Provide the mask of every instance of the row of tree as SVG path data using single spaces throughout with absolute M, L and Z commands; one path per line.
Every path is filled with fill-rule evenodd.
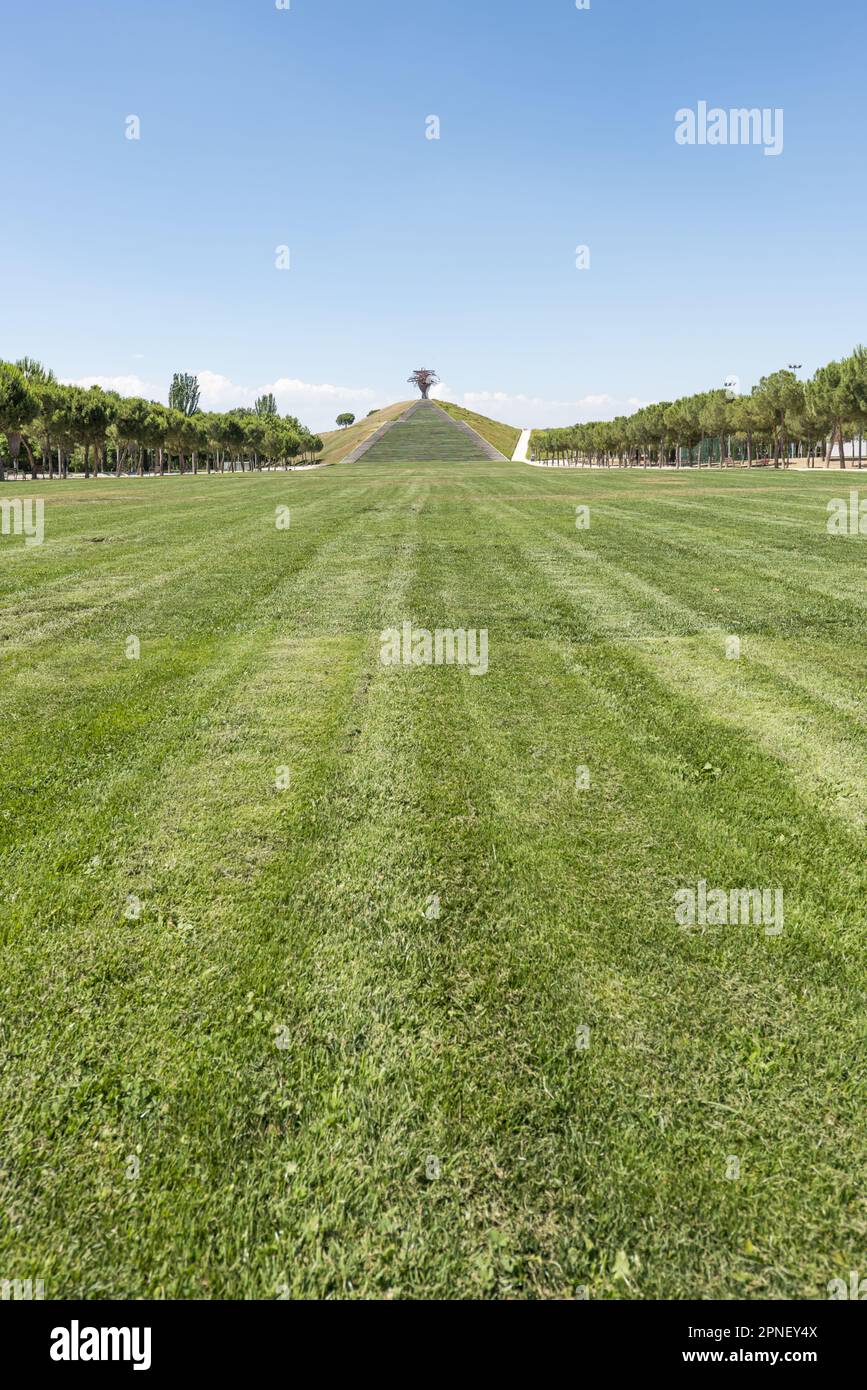
M 750 394 L 739 395 L 731 382 L 722 388 L 675 400 L 648 405 L 629 416 L 559 429 L 534 431 L 531 443 L 532 458 L 604 466 L 657 465 L 742 462 L 750 466 L 761 461 L 784 467 L 794 458 L 806 458 L 812 468 L 820 456 L 828 463 L 837 455 L 844 468 L 847 441 L 857 441 L 857 454 L 860 464 L 862 439 L 867 432 L 867 349 L 859 345 L 849 356 L 819 369 L 810 381 L 802 382 L 793 370 L 781 370 L 763 378 Z
M 175 374 L 167 406 L 135 397 L 124 397 L 96 386 L 86 388 L 58 383 L 53 372 L 27 357 L 14 363 L 0 361 L 0 435 L 5 436 L 5 448 L 0 446 L 0 482 L 6 477 L 7 456 L 12 468 L 48 478 L 67 477 L 70 471 L 80 471 L 87 477 L 102 472 L 158 473 L 241 470 L 291 466 L 295 461 L 314 461 L 323 449 L 323 442 L 292 416 L 279 416 L 273 394 L 260 396 L 253 409 L 239 408 L 223 413 L 200 411 L 197 378 L 186 374 Z

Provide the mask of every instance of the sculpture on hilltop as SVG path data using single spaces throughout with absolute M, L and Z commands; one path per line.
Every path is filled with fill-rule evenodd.
M 432 387 L 439 383 L 440 379 L 436 372 L 430 369 L 417 369 L 408 379 L 409 383 L 417 386 L 421 393 L 423 399 L 429 399 L 429 394 Z

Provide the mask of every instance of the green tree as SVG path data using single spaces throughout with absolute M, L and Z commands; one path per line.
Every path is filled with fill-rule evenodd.
M 166 439 L 170 453 L 177 454 L 180 474 L 184 474 L 186 470 L 187 430 L 188 416 L 183 412 L 170 406 L 167 413 Z
M 119 477 L 128 454 L 131 463 L 140 468 L 140 456 L 148 430 L 148 423 L 152 408 L 151 403 L 139 397 L 124 397 L 117 405 L 111 433 L 116 447 L 116 461 L 115 474 Z
M 204 417 L 209 455 L 208 469 L 210 472 L 210 459 L 213 454 L 215 469 L 219 471 L 224 468 L 224 457 L 227 444 L 225 426 L 225 417 L 218 413 L 211 413 Z
M 703 435 L 700 419 L 701 397 L 686 397 L 673 402 L 665 411 L 665 425 L 671 439 L 674 443 L 677 451 L 676 460 L 678 469 L 683 464 L 682 453 L 684 447 L 690 450 L 701 442 Z
M 720 467 L 722 467 L 727 455 L 728 436 L 731 430 L 731 420 L 730 403 L 724 390 L 720 389 L 707 393 L 703 400 L 699 413 L 700 424 L 703 434 L 712 439 L 718 437 L 720 444 Z
M 168 400 L 169 408 L 187 416 L 194 416 L 199 410 L 200 391 L 198 380 L 194 375 L 183 373 L 176 373 L 173 377 Z
M 76 445 L 82 442 L 82 429 L 85 417 L 85 409 L 81 400 L 85 393 L 83 388 L 69 385 L 60 385 L 51 392 L 49 398 L 50 415 L 47 424 L 50 435 L 56 443 L 58 454 L 58 469 L 60 476 L 67 478 L 70 464 Z
M 246 440 L 243 418 L 238 412 L 230 412 L 224 416 L 223 435 L 225 447 L 231 463 L 231 471 L 235 473 L 237 463 L 241 461 L 241 456 Z
M 139 431 L 142 444 L 151 451 L 152 456 L 156 455 L 157 471 L 159 475 L 163 476 L 165 469 L 165 447 L 168 430 L 168 413 L 167 408 L 159 404 L 149 402 L 147 414 L 145 418 L 143 427 L 139 424 Z
M 669 408 L 670 402 L 661 402 L 648 406 L 645 410 L 648 432 L 651 439 L 657 450 L 657 461 L 659 468 L 668 463 L 668 450 L 669 434 L 666 422 L 666 413 Z
M 30 467 L 31 477 L 35 480 L 36 472 L 36 463 L 33 448 L 34 432 L 38 427 L 42 411 L 44 393 L 49 388 L 57 384 L 54 372 L 35 359 L 26 356 L 17 360 L 15 364 L 19 369 L 30 387 L 34 391 L 39 402 L 39 409 L 30 429 L 21 432 L 21 440 L 27 453 Z M 43 457 L 43 474 L 45 467 L 45 457 Z
M 77 442 L 84 447 L 84 474 L 88 477 L 90 452 L 93 448 L 93 477 L 97 477 L 100 455 L 105 458 L 107 432 L 116 414 L 115 402 L 97 385 L 82 391 L 75 399 L 73 419 Z
M 339 414 L 336 418 L 336 424 L 340 427 L 345 429 L 353 425 L 356 418 L 354 414 L 346 412 Z
M 280 457 L 286 462 L 297 457 L 301 451 L 302 444 L 300 428 L 294 417 L 284 417 L 280 422 Z
M 22 435 L 25 429 L 37 415 L 39 408 L 39 399 L 19 367 L 7 362 L 0 362 L 0 432 L 6 435 L 13 467 L 16 468 Z M 0 452 L 0 481 L 5 481 L 5 467 L 3 458 Z
M 766 422 L 760 403 L 753 395 L 736 396 L 730 403 L 728 413 L 732 432 L 744 440 L 746 444 L 748 467 L 752 467 L 754 455 L 754 437 L 759 434 Z
M 804 387 L 791 370 L 781 370 L 762 378 L 753 393 L 765 407 L 771 421 L 775 467 L 788 462 L 788 439 L 797 421 L 802 417 L 805 407 Z
M 33 445 L 43 434 L 42 425 L 46 404 L 57 385 L 57 379 L 50 367 L 46 367 L 33 357 L 20 357 L 15 364 L 39 401 L 39 409 L 28 430 L 22 431 L 21 440 L 28 455 L 32 478 L 36 478 L 36 458 L 33 454 Z M 42 448 L 42 471 L 46 470 L 46 466 L 50 468 L 50 459 L 49 450 Z
M 253 415 L 244 419 L 243 423 L 245 452 L 252 468 L 259 467 L 261 458 L 265 450 L 267 441 L 267 425 L 265 417 Z
M 852 423 L 858 434 L 858 464 L 860 468 L 864 433 L 867 428 L 867 348 L 859 344 L 843 363 L 843 391 L 845 407 L 849 410 Z

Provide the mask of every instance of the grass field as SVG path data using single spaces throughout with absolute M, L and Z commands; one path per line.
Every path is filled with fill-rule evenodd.
M 0 716 L 3 732 L 0 1277 L 45 1280 L 46 1298 L 377 1297 L 825 1298 L 828 1280 L 864 1268 L 867 1221 L 863 1183 L 867 541 L 826 535 L 826 500 L 845 491 L 839 477 L 554 472 L 489 462 L 401 467 L 361 464 L 306 473 L 46 485 L 45 545 L 0 537 Z M 678 926 L 672 895 L 696 881 L 784 890 L 786 928 Z M 381 665 L 379 632 L 402 624 L 489 630 L 490 672 Z M 576 530 L 576 505 L 590 505 L 590 530 Z M 275 507 L 291 507 L 291 528 L 276 530 Z M 728 636 L 741 637 L 741 660 L 726 660 Z

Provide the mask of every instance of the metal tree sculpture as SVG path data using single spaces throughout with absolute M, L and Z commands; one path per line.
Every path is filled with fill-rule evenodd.
M 439 383 L 440 379 L 436 372 L 430 369 L 417 369 L 408 379 L 409 383 L 417 386 L 421 393 L 423 399 L 429 399 L 429 394 L 432 387 Z

